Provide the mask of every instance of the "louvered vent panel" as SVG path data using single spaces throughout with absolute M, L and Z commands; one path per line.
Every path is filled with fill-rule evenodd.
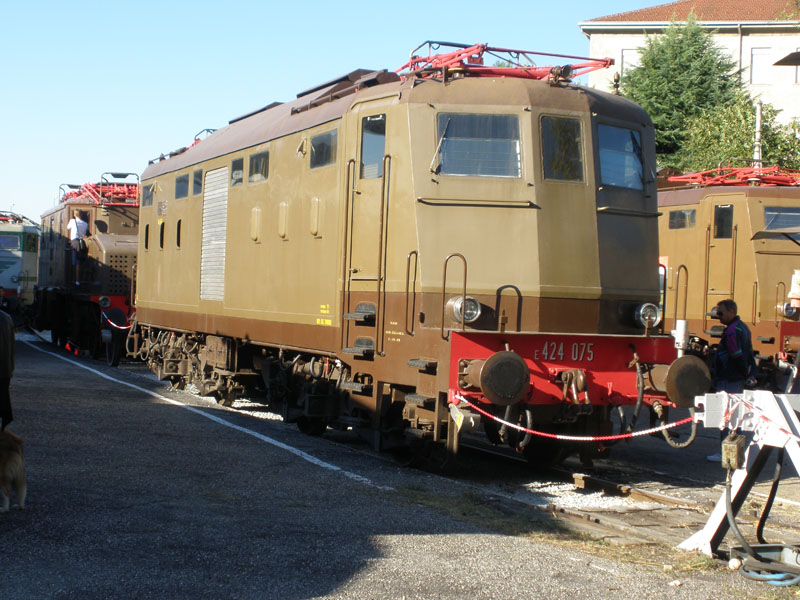
M 201 260 L 201 281 L 200 298 L 206 300 L 224 300 L 224 290 L 228 186 L 228 167 L 207 172 L 205 180 L 203 200 L 203 214 Z

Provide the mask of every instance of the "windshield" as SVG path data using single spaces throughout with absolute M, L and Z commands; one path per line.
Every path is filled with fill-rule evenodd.
M 800 207 L 765 206 L 764 211 L 764 230 L 784 229 L 794 227 L 800 227 Z M 793 234 L 789 236 L 796 242 L 800 242 L 800 234 Z
M 436 171 L 443 175 L 496 177 L 521 177 L 520 138 L 518 118 L 514 115 L 471 114 L 455 113 L 440 113 L 437 120 L 438 152 L 439 165 Z
M 641 139 L 638 131 L 608 125 L 598 124 L 598 135 L 601 181 L 602 185 L 607 185 L 637 190 L 643 190 L 643 161 Z

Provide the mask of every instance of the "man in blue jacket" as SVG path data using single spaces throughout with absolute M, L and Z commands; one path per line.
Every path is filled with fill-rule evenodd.
M 714 358 L 714 370 L 713 374 L 716 391 L 732 394 L 740 394 L 744 391 L 745 383 L 755 375 L 756 366 L 752 343 L 751 333 L 748 327 L 738 316 L 736 303 L 730 298 L 719 302 L 710 314 L 718 318 L 725 327 Z M 707 457 L 709 461 L 716 462 L 720 460 L 720 453 Z M 721 439 L 727 437 L 727 430 L 722 430 Z

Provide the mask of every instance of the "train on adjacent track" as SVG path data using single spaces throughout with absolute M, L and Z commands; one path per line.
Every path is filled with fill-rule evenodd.
M 32 322 L 36 329 L 50 330 L 53 343 L 94 357 L 104 350 L 109 364 L 116 365 L 122 356 L 129 317 L 134 313 L 131 293 L 135 270 L 138 238 L 139 187 L 137 173 L 102 173 L 100 181 L 81 185 L 65 184 L 60 187 L 58 204 L 42 215 L 42 233 L 39 258 L 39 276 Z M 88 226 L 79 251 L 71 245 L 68 224 L 76 213 Z
M 672 187 L 659 190 L 659 241 L 665 297 L 666 328 L 673 327 L 676 320 L 685 320 L 699 350 L 714 344 L 721 334 L 722 326 L 708 314 L 721 299 L 732 298 L 737 304 L 740 317 L 751 330 L 760 369 L 760 386 L 782 392 L 786 384 L 787 365 L 795 362 L 800 341 L 800 288 L 792 290 L 792 274 L 800 265 L 800 173 L 773 167 L 720 167 L 713 170 L 671 177 Z
M 532 433 L 598 436 L 612 433 L 612 419 L 625 405 L 647 406 L 660 422 L 670 407 L 686 407 L 710 384 L 702 360 L 677 354 L 675 340 L 659 327 L 658 219 L 653 123 L 642 108 L 627 99 L 573 84 L 570 77 L 610 64 L 609 60 L 578 59 L 559 67 L 534 67 L 533 52 L 427 41 L 397 72 L 358 70 L 238 118 L 198 142 L 152 161 L 142 175 L 134 315 L 125 345 L 129 355 L 146 361 L 158 376 L 178 386 L 191 384 L 227 403 L 243 393 L 255 395 L 307 433 L 320 434 L 328 427 L 352 427 L 378 448 L 399 450 L 441 442 L 450 455 L 457 453 L 460 435 L 481 425 L 488 441 L 510 446 L 536 462 L 558 460 L 567 445 Z M 602 447 L 596 443 L 583 445 L 586 459 Z M 489 66 L 483 61 L 500 58 L 505 66 Z
M 32 305 L 34 297 L 34 289 L 37 278 L 38 253 L 40 230 L 38 225 L 29 218 L 10 211 L 0 211 L 0 307 L 13 314 L 20 314 Z

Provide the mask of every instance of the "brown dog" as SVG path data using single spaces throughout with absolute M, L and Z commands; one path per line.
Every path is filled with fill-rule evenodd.
M 23 442 L 19 437 L 6 430 L 0 432 L 0 513 L 7 512 L 10 506 L 10 488 L 14 489 L 20 509 L 24 509 L 27 487 L 25 468 L 23 458 Z

